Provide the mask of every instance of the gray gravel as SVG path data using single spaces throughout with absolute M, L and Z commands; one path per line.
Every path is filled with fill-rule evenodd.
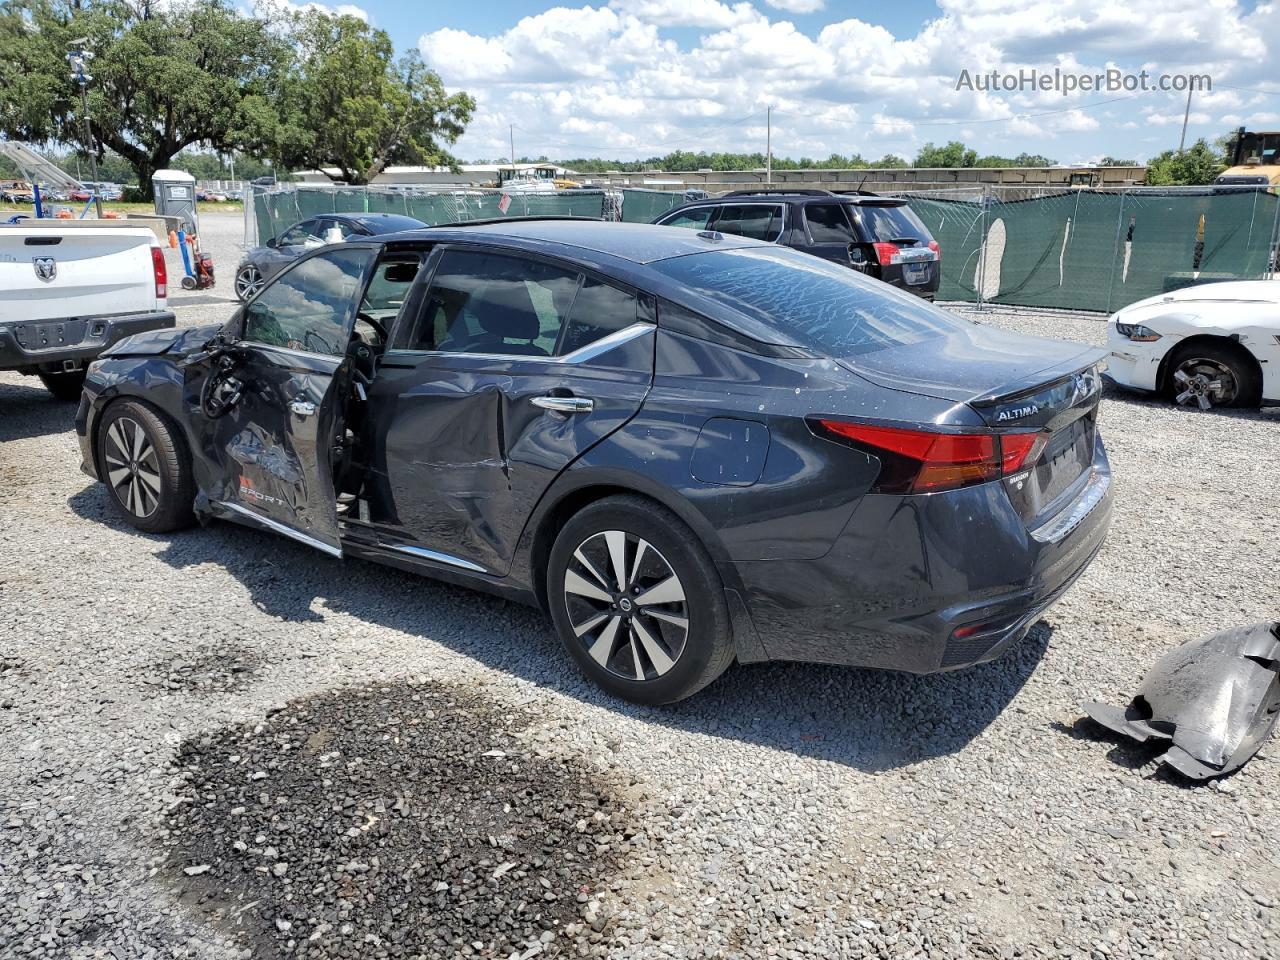
M 103 491 L 80 474 L 70 412 L 24 378 L 0 373 L 0 744 L 0 956 L 94 958 L 286 956 L 324 921 L 346 852 L 324 829 L 343 820 L 350 781 L 304 765 L 302 731 L 319 715 L 355 754 L 384 764 L 375 780 L 389 810 L 413 778 L 397 775 L 385 746 L 392 718 L 418 717 L 424 728 L 412 755 L 446 758 L 438 783 L 503 793 L 533 776 L 558 810 L 605 797 L 597 844 L 586 844 L 587 903 L 552 918 L 549 941 L 521 926 L 502 941 L 478 918 L 473 945 L 462 914 L 438 907 L 450 946 L 416 940 L 419 956 L 597 955 L 621 958 L 1002 956 L 1280 958 L 1280 746 L 1274 741 L 1234 778 L 1200 789 L 1154 772 L 1151 752 L 1101 736 L 1080 721 L 1083 699 L 1125 703 L 1149 663 L 1174 644 L 1215 629 L 1280 616 L 1280 411 L 1206 415 L 1112 393 L 1103 400 L 1102 425 L 1118 479 L 1115 527 L 1098 560 L 1016 651 L 995 664 L 933 678 L 787 664 L 736 667 L 692 701 L 658 710 L 612 702 L 581 680 L 541 615 L 485 596 L 361 562 L 336 562 L 288 541 L 223 524 L 166 537 L 141 536 L 112 517 Z M 243 837 L 227 826 L 247 785 L 227 773 L 250 765 L 297 802 L 265 816 L 302 817 L 324 828 L 288 858 L 265 858 L 268 830 Z M 478 705 L 469 732 L 476 750 L 512 752 L 520 769 L 506 780 L 476 775 L 456 736 L 413 696 Z M 387 935 L 363 943 L 363 957 L 413 956 L 393 921 L 406 892 L 390 883 L 366 888 L 361 917 L 392 918 Z M 1102 343 L 1097 319 L 995 310 L 982 315 L 992 325 Z M 180 294 L 173 299 L 185 324 L 229 316 L 229 305 Z M 414 792 L 427 838 L 435 815 L 460 817 L 465 806 Z M 206 243 L 231 238 L 219 265 L 226 285 L 240 225 L 206 223 Z M 293 871 L 316 883 L 283 901 Z M 458 820 L 457 837 L 477 836 L 481 818 Z M 572 838 L 551 844 L 550 858 L 578 850 Z M 251 847 L 265 856 L 245 872 Z

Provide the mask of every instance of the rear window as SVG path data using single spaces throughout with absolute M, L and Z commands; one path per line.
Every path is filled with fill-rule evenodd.
M 652 268 L 679 283 L 784 334 L 791 341 L 833 357 L 847 357 L 942 336 L 969 325 L 912 295 L 900 293 L 845 267 L 787 248 L 757 248 L 717 251 L 672 258 L 650 264 Z
M 925 244 L 933 238 L 921 220 L 905 205 L 883 206 L 868 204 L 860 204 L 853 210 L 867 242 L 893 242 L 911 239 Z
M 366 229 L 375 234 L 390 233 L 420 228 L 424 226 L 422 222 L 413 218 L 397 215 L 391 215 L 383 217 L 375 217 L 359 218 L 358 222 Z
M 849 243 L 855 240 L 843 204 L 809 204 L 804 208 L 806 220 L 813 243 Z

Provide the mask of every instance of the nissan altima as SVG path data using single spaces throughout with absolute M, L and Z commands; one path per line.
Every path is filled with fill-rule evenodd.
M 580 668 L 609 692 L 635 702 L 662 703 L 690 696 L 736 661 L 805 660 L 927 673 L 988 661 L 1008 649 L 1084 570 L 1103 543 L 1111 515 L 1110 470 L 1098 429 L 1101 351 L 979 326 L 839 265 L 771 244 L 707 231 L 563 219 L 529 219 L 410 231 L 320 248 L 285 268 L 221 327 L 158 331 L 122 341 L 91 367 L 76 420 L 85 466 L 129 524 L 158 533 L 218 517 L 279 533 L 328 554 L 373 560 L 541 606 Z

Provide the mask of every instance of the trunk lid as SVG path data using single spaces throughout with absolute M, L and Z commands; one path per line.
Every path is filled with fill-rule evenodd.
M 164 302 L 157 300 L 151 247 L 158 242 L 149 228 L 127 225 L 76 225 L 72 222 L 51 221 L 0 227 L 0 314 L 6 320 L 20 322 L 73 319 L 90 316 L 144 312 L 164 308 Z
M 1094 455 L 1101 388 L 1100 363 L 1107 351 L 1084 345 L 973 326 L 920 342 L 868 352 L 841 361 L 849 370 L 882 385 L 968 405 L 994 432 L 1037 432 L 1043 435 L 1043 446 L 1036 460 L 1003 481 L 1014 507 L 1032 527 L 1067 504 L 1086 483 Z

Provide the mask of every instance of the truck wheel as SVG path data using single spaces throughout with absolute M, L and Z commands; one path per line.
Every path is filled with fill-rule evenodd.
M 150 405 L 135 400 L 123 400 L 110 404 L 97 429 L 98 467 L 114 506 L 133 527 L 152 533 L 168 532 L 188 526 L 194 521 L 193 508 L 195 489 L 190 456 L 185 439 L 171 422 Z
M 652 705 L 670 703 L 690 696 L 717 678 L 734 659 L 735 647 L 722 583 L 714 563 L 692 530 L 672 513 L 654 502 L 634 496 L 616 496 L 597 501 L 572 517 L 558 535 L 549 557 L 547 600 L 559 637 L 586 675 L 611 694 L 635 703 Z
M 42 372 L 37 375 L 43 384 L 57 400 L 72 402 L 79 401 L 85 378 L 85 370 L 68 372 Z

